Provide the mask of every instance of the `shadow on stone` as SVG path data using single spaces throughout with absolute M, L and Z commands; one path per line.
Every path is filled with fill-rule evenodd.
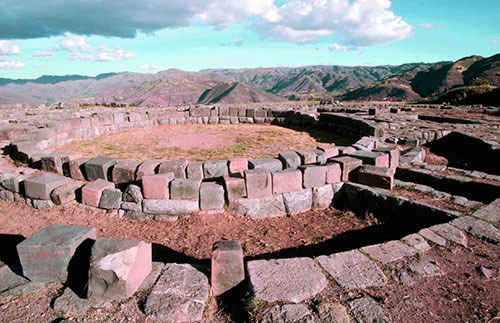
M 225 313 L 228 314 L 233 322 L 249 322 L 250 320 L 249 310 L 248 306 L 250 299 L 249 285 L 246 279 L 239 284 L 216 298 L 218 307 L 221 310 Z M 247 272 L 245 276 L 248 276 Z
M 95 240 L 91 239 L 87 239 L 77 248 L 68 266 L 68 277 L 65 286 L 69 288 L 77 295 L 81 298 L 87 298 L 88 277 L 89 267 L 90 262 L 91 250 Z
M 184 264 L 184 263 L 199 266 L 203 268 L 210 268 L 210 259 L 199 259 L 192 257 L 188 256 L 184 254 L 162 245 L 154 243 L 152 243 L 152 261 L 155 262 L 171 263 Z
M 26 238 L 24 236 L 18 235 L 0 234 L 0 261 L 4 263 L 15 273 L 22 276 L 22 268 L 17 251 L 16 246 Z

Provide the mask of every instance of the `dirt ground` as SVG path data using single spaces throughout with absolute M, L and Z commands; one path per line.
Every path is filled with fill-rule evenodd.
M 277 156 L 281 151 L 314 148 L 323 143 L 335 143 L 339 145 L 351 144 L 350 140 L 314 129 L 293 129 L 270 125 L 250 124 L 228 125 L 217 125 L 164 125 L 151 128 L 125 130 L 102 136 L 90 141 L 69 144 L 58 148 L 56 152 L 79 153 L 85 156 L 95 156 L 99 155 L 123 159 L 132 159 L 141 161 L 149 159 L 186 159 L 196 161 L 206 160 L 227 159 L 234 157 L 255 158 Z

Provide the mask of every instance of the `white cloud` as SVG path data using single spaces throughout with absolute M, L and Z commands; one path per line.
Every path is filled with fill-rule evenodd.
M 419 26 L 426 29 L 439 29 L 444 28 L 444 25 L 435 25 L 431 23 L 420 23 Z
M 257 16 L 272 20 L 277 18 L 277 9 L 274 3 L 274 0 L 217 0 L 212 0 L 194 17 L 203 23 L 221 28 L 226 28 L 241 20 Z
M 11 41 L 7 40 L 0 40 L 0 55 L 20 55 L 20 48 Z
M 25 63 L 21 62 L 22 61 L 12 59 L 8 59 L 4 57 L 0 57 L 0 69 L 7 70 L 21 69 L 25 67 L 26 66 Z
M 164 70 L 165 68 L 161 66 L 153 64 L 143 64 L 139 65 L 139 68 L 145 70 Z
M 32 57 L 48 57 L 54 55 L 54 54 L 57 49 L 58 48 L 52 47 L 49 48 L 45 50 L 39 50 L 35 51 L 32 55 Z
M 342 46 L 336 43 L 333 44 L 333 45 L 329 47 L 329 49 L 330 51 L 341 52 L 345 53 L 350 51 L 350 49 Z
M 492 39 L 491 44 L 498 44 L 500 42 L 499 39 Z
M 89 61 L 105 62 L 120 61 L 130 59 L 138 58 L 138 55 L 131 51 L 127 51 L 118 46 L 114 46 L 113 49 L 106 45 L 99 45 L 95 51 L 90 54 L 85 54 L 81 52 L 73 52 L 69 55 L 70 60 Z
M 75 52 L 90 52 L 92 51 L 90 47 L 87 43 L 85 37 L 76 35 L 76 36 L 69 37 L 61 40 L 59 43 L 61 49 L 74 53 Z

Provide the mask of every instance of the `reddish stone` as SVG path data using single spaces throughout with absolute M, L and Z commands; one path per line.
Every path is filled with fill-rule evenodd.
M 115 187 L 114 183 L 102 179 L 98 179 L 86 185 L 82 189 L 82 204 L 94 207 L 98 207 L 102 193 L 106 189 L 114 189 Z
M 392 189 L 394 180 L 394 169 L 383 167 L 378 167 L 369 165 L 365 165 L 360 168 L 357 177 L 357 181 L 361 184 L 367 185 L 369 186 L 378 187 L 390 190 Z
M 159 165 L 164 161 L 162 160 L 149 160 L 145 161 L 141 164 L 139 166 L 136 173 L 136 181 L 140 181 L 144 175 L 151 175 L 155 174 L 155 171 Z
M 362 166 L 363 162 L 359 159 L 347 156 L 343 156 L 345 157 L 336 157 L 331 159 L 332 162 L 339 163 L 341 167 L 342 173 L 341 180 L 344 181 L 349 181 L 349 177 L 352 171 L 353 171 L 359 167 Z
M 218 242 L 214 245 L 212 253 L 211 272 L 211 279 L 212 289 L 215 296 L 219 296 L 229 291 L 237 286 L 244 281 L 245 277 L 243 258 L 243 251 L 240 243 L 235 240 L 223 240 Z
M 248 160 L 243 158 L 234 158 L 229 160 L 229 173 L 232 174 L 239 174 L 243 175 L 244 171 L 248 169 Z
M 338 147 L 334 144 L 329 144 L 331 145 L 321 145 L 316 148 L 324 152 L 326 156 L 326 158 L 330 158 L 338 156 L 339 152 L 339 151 Z
M 26 196 L 33 199 L 49 200 L 51 192 L 56 188 L 67 183 L 70 180 L 65 177 L 51 173 L 41 173 L 31 177 L 24 180 L 24 187 Z
M 246 187 L 244 178 L 239 175 L 225 175 L 223 178 L 225 186 L 225 189 L 227 193 L 228 201 L 233 201 L 247 196 Z
M 326 181 L 326 167 L 324 166 L 309 165 L 305 165 L 299 167 L 303 174 L 303 187 L 306 188 L 319 187 L 325 185 Z
M 245 178 L 247 193 L 248 198 L 271 197 L 272 195 L 272 181 L 271 174 L 268 170 L 262 169 L 254 169 L 245 171 Z
M 330 163 L 326 165 L 325 164 L 326 170 L 326 184 L 332 184 L 336 183 L 341 182 L 341 176 L 342 174 L 340 165 L 337 163 Z
M 397 168 L 399 165 L 400 150 L 396 147 L 379 147 L 372 150 L 375 152 L 380 152 L 385 153 L 389 155 L 389 168 Z
M 147 199 L 169 199 L 169 184 L 174 178 L 174 173 L 165 173 L 167 174 L 144 175 L 142 178 L 142 183 L 144 198 Z
M 302 190 L 302 172 L 299 170 L 288 169 L 278 172 L 272 173 L 273 194 L 278 194 L 282 193 L 298 191 Z
M 89 159 L 90 158 L 82 157 L 80 158 L 74 159 L 69 161 L 69 171 L 70 177 L 76 180 L 80 180 L 84 182 L 85 178 L 82 171 L 82 165 L 86 163 Z
M 51 198 L 55 205 L 62 205 L 70 202 L 75 200 L 77 195 L 76 193 L 84 184 L 81 182 L 69 182 L 69 183 L 61 186 L 53 190 L 51 194 Z
M 135 174 L 137 169 L 139 165 L 139 162 L 132 160 L 118 160 L 114 166 L 112 170 L 112 179 L 113 183 L 118 184 L 128 183 L 133 182 L 137 179 Z

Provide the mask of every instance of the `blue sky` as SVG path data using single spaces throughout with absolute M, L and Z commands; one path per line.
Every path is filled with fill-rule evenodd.
M 155 0 L 74 0 L 70 1 L 46 0 L 42 3 L 32 0 L 3 0 L 0 4 L 0 77 L 17 78 L 34 78 L 43 75 L 61 75 L 72 74 L 95 75 L 102 73 L 127 71 L 153 73 L 163 69 L 174 68 L 195 71 L 208 68 L 244 68 L 325 64 L 346 65 L 373 65 L 452 60 L 471 55 L 490 56 L 500 52 L 500 0 L 490 0 L 346 0 Z

